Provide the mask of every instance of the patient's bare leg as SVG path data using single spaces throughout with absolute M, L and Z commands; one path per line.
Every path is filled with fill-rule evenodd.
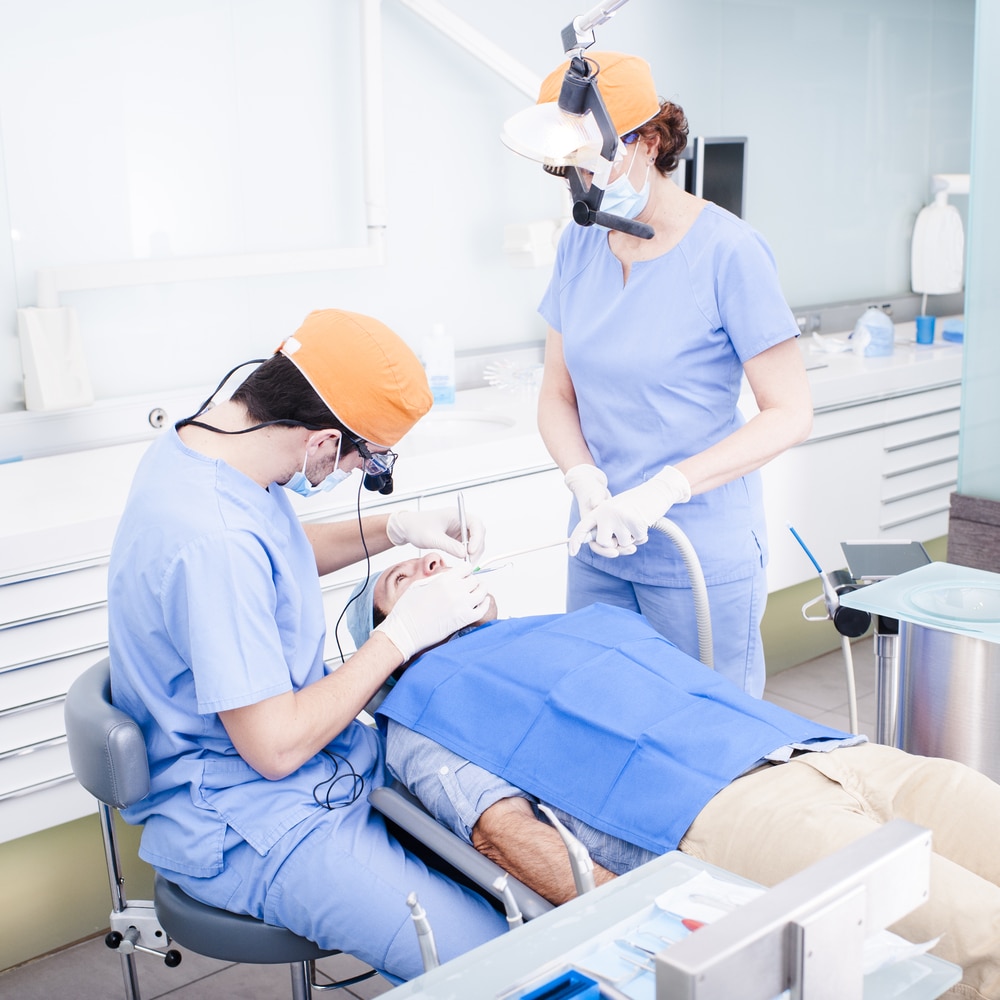
M 476 849 L 556 906 L 576 896 L 576 889 L 566 848 L 555 829 L 535 816 L 530 802 L 523 798 L 515 797 L 502 799 L 487 809 L 479 818 L 472 832 L 472 842 Z M 595 862 L 594 871 L 595 882 L 600 885 L 616 876 Z

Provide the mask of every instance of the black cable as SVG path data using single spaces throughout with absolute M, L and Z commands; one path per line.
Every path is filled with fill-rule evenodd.
M 271 426 L 302 427 L 313 431 L 327 429 L 322 427 L 312 425 L 293 419 L 280 419 L 263 422 L 240 430 L 224 430 L 196 419 L 208 409 L 219 392 L 236 371 L 246 366 L 263 364 L 267 359 L 253 359 L 241 363 L 229 370 L 209 396 L 202 403 L 192 416 L 181 419 L 174 425 L 176 431 L 185 426 L 195 426 L 216 433 L 230 435 L 238 435 L 247 433 Z
M 364 582 L 355 595 L 347 602 L 339 615 L 334 627 L 334 636 L 341 663 L 345 663 L 346 659 L 339 638 L 339 628 L 347 610 L 353 602 L 359 599 L 371 577 L 371 559 L 365 537 L 360 502 L 364 480 L 362 476 L 358 486 L 356 515 L 358 522 L 360 539 L 365 553 L 366 572 Z
M 313 789 L 313 798 L 318 805 L 329 810 L 350 806 L 357 801 L 363 793 L 365 783 L 363 777 L 356 772 L 348 759 L 340 754 L 325 749 L 319 752 L 331 761 L 334 770 L 331 776 L 317 783 Z M 345 801 L 331 802 L 335 786 L 342 781 L 353 781 L 353 787 Z M 340 762 L 345 765 L 349 773 L 340 773 Z M 320 790 L 326 785 L 322 798 Z

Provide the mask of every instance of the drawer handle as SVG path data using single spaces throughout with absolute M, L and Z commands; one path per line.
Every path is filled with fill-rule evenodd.
M 61 650 L 38 660 L 31 660 L 0 666 L 0 674 L 32 667 L 44 663 L 53 662 L 86 653 L 106 651 L 108 647 L 107 641 L 67 650 Z
M 0 753 L 0 761 L 7 760 L 22 756 L 27 756 L 35 752 L 58 746 L 63 745 L 67 742 L 67 737 L 64 735 L 36 743 L 13 749 Z
M 0 720 L 52 705 L 65 702 L 65 694 L 60 694 L 6 708 L 0 709 Z
M 943 506 L 903 518 L 888 522 L 880 523 L 880 530 L 887 530 L 917 521 L 927 517 L 943 513 L 947 513 L 950 509 L 950 506 Z
M 887 446 L 884 450 L 888 453 L 899 451 L 904 449 L 951 438 L 957 438 L 960 430 L 956 429 L 952 431 L 946 431 L 933 435 L 922 438 L 899 443 L 899 444 Z
M 0 803 L 29 795 L 76 780 L 75 774 L 71 773 L 18 789 L 14 789 L 4 793 L 0 794 Z
M 910 466 L 897 470 L 891 472 L 883 473 L 883 479 L 890 479 L 913 472 L 945 465 L 958 460 L 959 456 L 956 452 L 941 458 Z
M 944 488 L 952 488 L 957 486 L 957 479 L 953 478 L 948 480 L 909 491 L 890 497 L 882 498 L 881 503 L 883 506 L 900 501 L 932 493 Z

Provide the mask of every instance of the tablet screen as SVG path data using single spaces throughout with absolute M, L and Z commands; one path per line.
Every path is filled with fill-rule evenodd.
M 868 582 L 892 577 L 926 564 L 932 561 L 924 546 L 919 541 L 892 540 L 888 541 L 845 541 L 840 544 L 847 562 L 848 568 L 854 580 Z

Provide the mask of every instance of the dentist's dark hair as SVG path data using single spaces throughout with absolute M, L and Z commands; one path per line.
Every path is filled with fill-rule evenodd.
M 244 407 L 251 421 L 258 424 L 288 421 L 293 426 L 300 425 L 312 430 L 336 429 L 342 433 L 341 454 L 349 454 L 356 450 L 355 435 L 336 416 L 319 396 L 292 361 L 283 354 L 276 353 L 257 367 L 232 394 L 230 399 Z

